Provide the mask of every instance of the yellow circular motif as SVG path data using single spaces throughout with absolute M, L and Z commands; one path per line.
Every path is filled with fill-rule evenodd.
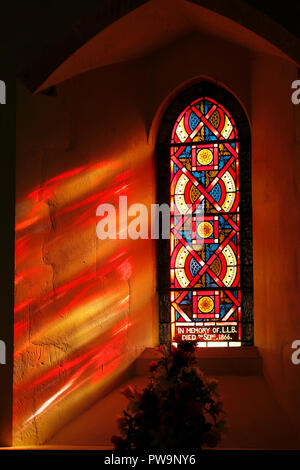
M 202 238 L 207 238 L 211 236 L 213 232 L 213 227 L 209 222 L 205 221 L 199 224 L 197 228 L 197 231 L 201 239 Z
M 198 162 L 202 165 L 208 165 L 212 162 L 213 158 L 213 154 L 211 150 L 207 149 L 203 149 L 198 152 L 197 157 Z
M 214 302 L 212 298 L 207 296 L 203 296 L 205 297 L 201 297 L 198 303 L 199 310 L 204 313 L 208 313 L 212 311 L 214 307 Z

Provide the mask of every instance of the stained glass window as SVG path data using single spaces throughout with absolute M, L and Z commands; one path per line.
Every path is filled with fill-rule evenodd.
M 206 95 L 190 103 L 179 115 L 173 128 L 170 146 L 171 178 L 170 200 L 171 216 L 170 253 L 171 338 L 193 339 L 198 341 L 198 346 L 241 346 L 241 301 L 239 228 L 240 224 L 239 205 L 239 138 L 233 117 L 221 104 Z
M 248 118 L 240 102 L 228 91 L 212 82 L 200 81 L 180 93 L 165 111 L 159 130 L 156 147 L 157 199 L 158 204 L 170 204 L 171 214 L 171 231 L 169 240 L 160 237 L 157 241 L 157 285 L 159 305 L 159 342 L 168 344 L 178 337 L 196 340 L 199 347 L 214 346 L 253 346 L 253 280 L 252 225 L 251 162 L 251 136 Z

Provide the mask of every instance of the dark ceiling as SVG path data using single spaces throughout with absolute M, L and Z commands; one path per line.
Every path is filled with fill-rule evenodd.
M 78 21 L 82 17 L 89 14 L 92 9 L 109 0 L 49 0 L 45 1 L 35 0 L 13 0 L 1 3 L 0 55 L 0 68 L 4 65 L 19 73 L 33 61 L 40 56 L 47 46 Z M 300 39 L 299 19 L 300 15 L 300 0 L 286 0 L 282 2 L 259 0 L 242 0 L 247 4 L 256 8 L 266 14 Z M 224 6 L 231 6 L 231 0 L 219 0 L 220 6 L 224 1 Z M 113 0 L 117 2 L 125 2 L 128 0 Z

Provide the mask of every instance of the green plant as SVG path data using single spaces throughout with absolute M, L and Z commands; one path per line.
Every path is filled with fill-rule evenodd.
M 218 383 L 215 379 L 206 378 L 196 365 L 195 352 L 195 343 L 187 341 L 183 342 L 179 341 L 177 347 L 172 347 L 170 352 L 166 346 L 159 347 L 161 358 L 156 362 L 151 363 L 150 368 L 151 376 L 148 386 L 140 392 L 130 385 L 122 392 L 129 400 L 127 408 L 117 420 L 121 436 L 113 436 L 111 440 L 117 450 L 126 450 L 135 449 L 140 451 L 154 449 L 200 449 L 204 447 L 214 447 L 219 443 L 222 434 L 226 432 L 226 424 L 221 400 L 217 391 Z

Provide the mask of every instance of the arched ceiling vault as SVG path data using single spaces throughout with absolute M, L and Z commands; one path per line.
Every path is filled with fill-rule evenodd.
M 44 90 L 78 74 L 100 67 L 146 56 L 184 36 L 197 31 L 210 35 L 214 35 L 224 40 L 242 45 L 249 50 L 286 57 L 296 64 L 300 64 L 300 40 L 260 11 L 239 0 L 228 2 L 217 0 L 129 0 L 117 2 L 113 0 L 103 0 L 97 7 L 81 19 L 50 45 L 38 59 L 22 73 L 21 79 L 32 92 Z

